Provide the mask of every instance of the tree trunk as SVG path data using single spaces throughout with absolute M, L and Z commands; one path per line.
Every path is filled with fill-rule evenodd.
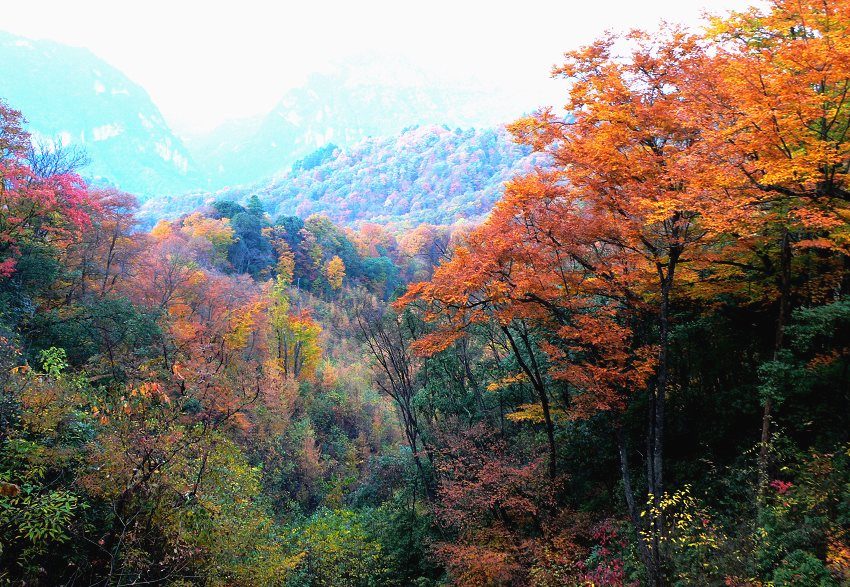
M 508 327 L 503 325 L 502 329 L 521 368 L 528 377 L 538 396 L 543 414 L 550 456 L 549 463 L 549 475 L 551 479 L 555 479 L 557 475 L 557 455 L 553 421 L 551 415 L 546 389 L 529 340 L 527 333 L 520 332 L 521 339 L 529 355 L 530 367 L 523 357 Z
M 647 440 L 647 484 L 654 512 L 647 521 L 651 544 L 650 548 L 651 562 L 647 570 L 651 586 L 658 587 L 668 584 L 665 577 L 665 557 L 663 551 L 664 517 L 661 511 L 661 503 L 665 488 L 663 469 L 666 398 L 668 385 L 669 370 L 670 296 L 673 285 L 680 250 L 674 247 L 670 251 L 666 264 L 657 263 L 661 298 L 658 318 L 659 340 L 658 363 L 654 385 L 649 395 L 649 406 Z
M 635 531 L 639 532 L 642 525 L 640 515 L 635 501 L 630 471 L 626 435 L 620 424 L 615 424 L 615 433 L 618 450 L 621 474 L 624 490 L 624 495 L 629 516 Z M 645 541 L 638 535 L 638 553 L 647 573 L 648 584 L 654 586 L 661 584 L 659 570 Z
M 779 304 L 774 343 L 773 356 L 774 361 L 779 360 L 784 343 L 784 335 L 790 307 L 791 273 L 792 251 L 789 234 L 787 228 L 783 230 L 781 243 L 779 284 Z M 773 409 L 773 399 L 769 397 L 764 400 L 762 419 L 758 465 L 758 505 L 762 507 L 769 481 L 769 472 L 770 426 Z

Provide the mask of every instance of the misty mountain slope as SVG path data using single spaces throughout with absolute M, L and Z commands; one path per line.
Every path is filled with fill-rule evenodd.
M 144 213 L 149 219 L 179 213 L 206 199 L 213 190 L 223 190 L 222 197 L 237 198 L 248 191 L 259 193 L 272 212 L 305 215 L 321 211 L 342 222 L 375 221 L 447 222 L 486 214 L 499 194 L 503 181 L 528 162 L 526 151 L 511 143 L 504 130 L 447 130 L 453 127 L 490 129 L 521 114 L 513 111 L 503 92 L 482 90 L 482 85 L 438 80 L 403 62 L 384 59 L 352 60 L 311 76 L 304 86 L 290 90 L 269 114 L 227 123 L 208 135 L 184 142 L 173 133 L 145 90 L 87 50 L 47 41 L 34 41 L 0 32 L 0 98 L 24 113 L 32 136 L 85 148 L 92 163 L 81 173 L 94 181 L 115 185 L 144 199 L 154 198 Z M 330 159 L 313 168 L 288 171 L 295 162 L 328 145 L 339 145 L 339 151 L 325 150 Z
M 416 224 L 420 223 L 449 224 L 460 218 L 477 219 L 488 213 L 502 192 L 504 182 L 545 162 L 541 155 L 530 153 L 528 148 L 515 144 L 504 128 L 452 130 L 447 127 L 432 125 L 407 129 L 394 137 L 367 139 L 349 148 L 327 149 L 296 164 L 294 169 L 265 183 L 211 193 L 200 193 L 152 199 L 144 205 L 141 214 L 149 223 L 164 217 L 175 217 L 217 199 L 242 200 L 256 194 L 273 218 L 283 214 L 305 216 L 315 213 L 325 214 L 336 222 L 351 224 L 367 222 Z
M 143 197 L 161 193 L 175 193 L 207 185 L 191 161 L 187 150 L 180 139 L 174 135 L 144 89 L 131 81 L 123 74 L 85 49 L 71 47 L 48 41 L 35 41 L 0 32 L 0 97 L 24 114 L 28 122 L 27 128 L 36 137 L 56 139 L 66 144 L 83 146 L 92 162 L 82 173 L 93 180 L 111 184 Z
M 474 89 L 468 85 L 437 80 L 405 63 L 381 61 L 355 61 L 340 65 L 330 72 L 312 74 L 304 86 L 289 91 L 268 115 L 241 122 L 230 122 L 205 137 L 191 141 L 188 145 L 195 159 L 209 172 L 213 186 L 246 184 L 286 169 L 295 161 L 329 142 L 346 148 L 367 137 L 392 136 L 413 125 L 445 124 L 454 127 L 490 127 L 513 119 L 521 115 L 504 105 L 515 103 L 497 92 Z

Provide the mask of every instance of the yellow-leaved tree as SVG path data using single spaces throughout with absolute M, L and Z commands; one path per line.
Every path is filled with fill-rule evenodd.
M 325 264 L 325 274 L 329 284 L 334 291 L 338 290 L 341 288 L 345 274 L 345 264 L 339 256 L 334 256 Z

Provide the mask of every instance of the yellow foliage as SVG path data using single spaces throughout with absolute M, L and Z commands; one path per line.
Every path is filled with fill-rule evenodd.
M 491 382 L 487 385 L 487 391 L 494 392 L 509 386 L 513 384 L 520 383 L 527 381 L 527 376 L 523 373 L 515 373 L 517 374 L 510 375 L 495 381 Z
M 160 220 L 151 230 L 150 235 L 159 240 L 164 240 L 170 237 L 173 233 L 172 226 L 170 222 L 166 220 Z
M 209 218 L 196 211 L 183 220 L 181 232 L 190 238 L 195 239 L 200 239 L 209 243 L 212 248 L 214 260 L 223 261 L 226 257 L 228 247 L 233 243 L 234 231 L 230 225 L 230 221 L 226 218 L 218 219 Z
M 332 289 L 337 291 L 341 288 L 345 274 L 345 264 L 339 256 L 335 256 L 329 260 L 325 267 L 325 274 Z
M 513 412 L 505 416 L 510 420 L 516 422 L 522 422 L 541 423 L 545 421 L 542 405 L 536 404 L 522 404 Z M 550 414 L 553 418 L 557 416 L 566 416 L 565 411 L 558 409 L 550 409 Z
M 294 277 L 295 263 L 294 254 L 287 243 L 281 240 L 277 245 L 278 259 L 277 268 L 278 280 L 283 288 L 290 287 Z

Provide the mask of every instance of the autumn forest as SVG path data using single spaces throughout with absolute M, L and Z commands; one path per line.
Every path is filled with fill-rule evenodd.
M 300 199 L 323 213 L 280 215 L 261 194 L 191 200 L 198 205 L 171 218 L 141 219 L 136 196 L 82 178 L 85 153 L 32 141 L 24 105 L 0 103 L 0 585 L 341 586 L 850 586 L 850 0 L 773 0 L 758 8 L 708 19 L 698 31 L 672 25 L 606 37 L 567 53 L 552 73 L 563 84 L 563 111 L 545 107 L 506 126 L 524 162 L 500 188 L 495 205 L 479 220 L 436 223 L 337 221 L 333 211 L 346 203 L 346 184 L 335 184 L 333 200 Z M 416 208 L 427 205 L 428 191 L 449 183 L 418 185 Z M 440 129 L 443 144 L 465 138 Z M 306 174 L 320 160 L 297 163 Z M 325 181 L 313 171 L 301 184 Z

